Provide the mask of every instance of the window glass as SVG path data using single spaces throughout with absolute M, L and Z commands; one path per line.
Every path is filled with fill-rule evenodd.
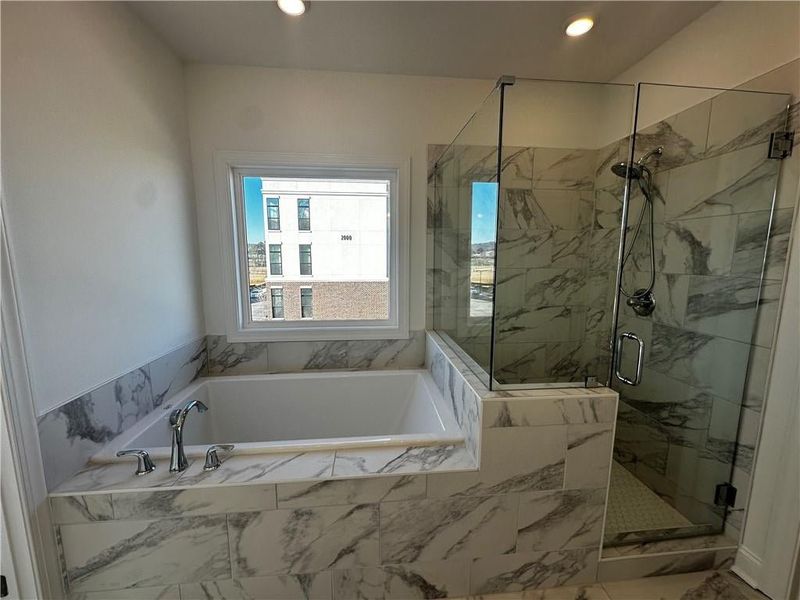
M 288 322 L 305 320 L 324 321 L 386 321 L 390 314 L 390 225 L 389 214 L 391 183 L 389 179 L 278 177 L 247 175 L 241 178 L 243 221 L 246 226 L 249 321 L 253 323 L 282 319 Z M 297 205 L 297 221 L 291 218 L 280 220 L 280 201 L 286 206 Z M 275 296 L 269 285 L 280 282 L 280 316 L 276 316 Z M 314 208 L 314 230 L 310 224 L 312 204 Z
M 298 200 L 298 230 L 303 231 L 310 231 L 311 227 L 310 222 L 310 198 L 303 198 Z
M 283 271 L 282 256 L 282 248 L 280 244 L 269 244 L 270 272 L 271 275 L 282 275 Z
M 280 199 L 276 197 L 267 198 L 267 230 L 274 231 L 280 230 Z
M 300 244 L 299 247 L 300 275 L 312 275 L 312 269 L 311 244 Z
M 271 296 L 272 318 L 277 319 L 283 319 L 284 315 L 283 288 L 271 288 L 270 290 Z
M 308 319 L 313 317 L 313 293 L 311 288 L 301 288 L 300 292 L 301 318 Z

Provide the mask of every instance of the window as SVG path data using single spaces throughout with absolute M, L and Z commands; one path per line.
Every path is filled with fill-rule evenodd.
M 278 231 L 281 229 L 280 224 L 280 199 L 277 197 L 267 197 L 267 229 L 270 231 Z
M 283 274 L 282 255 L 282 248 L 280 244 L 269 244 L 270 274 L 279 276 Z
M 273 319 L 283 319 L 284 315 L 283 288 L 271 288 L 270 292 L 271 294 L 271 311 Z
M 301 318 L 305 319 L 309 319 L 313 318 L 313 295 L 312 288 L 300 288 L 300 298 Z
M 216 152 L 215 162 L 220 221 L 221 256 L 224 267 L 226 334 L 233 341 L 376 339 L 406 338 L 408 334 L 408 164 L 407 160 L 256 153 Z M 276 222 L 279 213 L 279 203 L 297 206 L 297 217 Z M 312 198 L 314 205 L 313 232 L 310 211 Z M 284 260 L 283 251 L 288 252 L 292 260 Z
M 312 269 L 311 244 L 299 244 L 299 261 L 300 275 L 312 275 Z
M 302 198 L 298 200 L 298 230 L 303 231 L 310 231 L 311 227 L 310 222 L 310 198 Z

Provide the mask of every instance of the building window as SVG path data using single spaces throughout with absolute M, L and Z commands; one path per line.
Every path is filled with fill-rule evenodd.
M 267 229 L 270 231 L 278 231 L 281 229 L 280 224 L 280 199 L 277 197 L 268 197 L 266 202 L 267 204 Z
M 280 244 L 269 244 L 270 273 L 272 275 L 283 275 L 282 254 L 282 248 Z
M 298 200 L 298 231 L 310 231 L 311 227 L 310 220 L 310 198 L 302 198 Z
M 312 288 L 300 288 L 300 296 L 301 318 L 305 319 L 309 319 L 313 318 L 313 295 Z
M 283 288 L 271 288 L 270 292 L 271 294 L 271 313 L 273 319 L 283 319 L 284 315 Z
M 406 338 L 408 334 L 408 160 L 341 158 L 326 156 L 277 155 L 258 153 L 218 152 L 214 156 L 218 185 L 219 213 L 225 217 L 220 234 L 225 282 L 237 291 L 225 294 L 225 320 L 227 337 L 233 341 L 260 341 Z M 297 206 L 297 220 L 284 218 L 279 222 L 279 206 Z M 311 197 L 314 201 L 314 224 L 311 230 Z M 289 252 L 290 259 L 283 261 L 283 249 Z
M 300 275 L 312 275 L 312 269 L 311 244 L 299 244 L 299 259 Z

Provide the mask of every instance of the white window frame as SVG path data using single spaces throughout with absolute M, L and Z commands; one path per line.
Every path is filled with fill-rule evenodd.
M 402 157 L 367 157 L 332 155 L 218 151 L 213 154 L 222 266 L 225 287 L 226 333 L 229 341 L 308 341 L 364 339 L 405 339 L 409 337 L 409 270 L 410 160 Z M 388 270 L 389 274 L 389 318 L 385 320 L 344 320 L 252 321 L 250 314 L 244 212 L 237 199 L 242 198 L 241 177 L 252 176 L 386 179 L 390 181 Z

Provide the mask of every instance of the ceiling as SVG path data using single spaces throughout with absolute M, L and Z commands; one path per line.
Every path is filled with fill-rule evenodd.
M 204 2 L 182 1 L 131 2 L 128 6 L 163 37 L 186 62 L 362 72 L 495 79 L 502 73 L 526 77 L 606 81 L 614 78 L 713 6 L 714 2 L 655 1 L 651 2 L 434 2 L 312 1 L 305 15 L 298 17 L 285 16 L 271 0 L 260 2 Z M 583 38 L 566 38 L 563 28 L 570 17 L 586 13 L 595 17 L 596 27 Z

